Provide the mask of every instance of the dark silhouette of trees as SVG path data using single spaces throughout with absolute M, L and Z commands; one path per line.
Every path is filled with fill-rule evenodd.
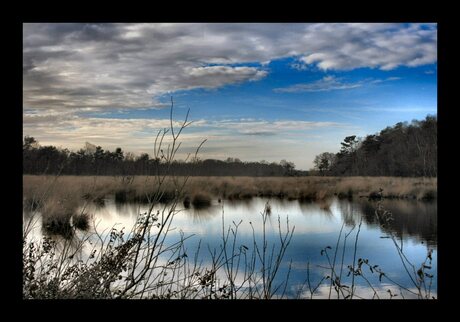
M 193 157 L 186 161 L 177 160 L 169 164 L 167 169 L 161 157 L 152 158 L 146 153 L 136 156 L 130 152 L 126 153 L 118 146 L 113 152 L 87 142 L 83 148 L 75 152 L 50 146 L 40 146 L 33 137 L 25 136 L 23 143 L 23 174 L 30 174 L 104 175 L 146 175 L 172 173 L 176 175 L 209 176 L 293 176 L 308 175 L 307 171 L 296 170 L 294 163 L 285 160 L 270 163 L 264 160 L 257 162 L 244 162 L 237 158 L 228 157 L 225 161 L 212 159 L 203 160 Z M 400 122 L 377 133 L 359 139 L 356 135 L 347 136 L 341 143 L 341 150 L 336 154 L 325 152 L 318 155 L 314 161 L 315 167 L 313 172 L 322 175 L 347 176 L 418 176 L 433 177 L 437 176 L 437 117 L 429 115 L 422 121 L 413 120 L 410 124 Z
M 336 158 L 334 164 L 329 169 L 333 171 L 338 175 L 359 175 L 358 156 L 357 152 L 360 145 L 360 140 L 354 135 L 350 136 L 347 136 L 341 144 L 341 148 L 340 152 L 336 154 Z
M 323 175 L 331 170 L 332 165 L 336 162 L 336 155 L 327 151 L 316 156 L 314 160 L 315 167 L 315 170 L 318 170 L 321 175 Z
M 307 175 L 308 172 L 295 169 L 295 164 L 282 159 L 280 163 L 272 162 L 244 162 L 237 158 L 228 158 L 224 161 L 220 160 L 192 158 L 188 162 L 176 160 L 167 165 L 162 158 L 152 158 L 146 153 L 136 156 L 130 152 L 126 153 L 119 147 L 113 151 L 105 150 L 100 146 L 96 146 L 86 141 L 84 148 L 72 153 L 66 149 L 59 149 L 53 146 L 40 146 L 34 138 L 26 136 L 23 143 L 23 174 L 48 174 L 81 175 L 119 175 L 123 176 L 164 174 L 169 173 L 180 176 L 190 175 L 195 176 L 292 176 Z
M 331 166 L 325 171 L 325 164 L 320 168 L 324 152 L 315 158 L 315 168 L 323 174 L 353 176 L 361 175 L 368 176 L 412 176 L 437 177 L 437 117 L 428 115 L 423 121 L 414 120 L 410 124 L 400 122 L 391 127 L 387 127 L 377 134 L 369 135 L 362 139 L 355 136 L 347 136 L 341 144 L 341 150 L 336 154 Z
M 344 141 L 340 143 L 342 146 L 340 152 L 342 154 L 347 155 L 351 154 L 357 150 L 359 141 L 356 139 L 356 135 L 352 135 L 354 136 L 347 136 L 344 140 Z
M 29 136 L 25 136 L 24 138 L 23 145 L 23 150 L 29 150 L 38 146 L 38 142 L 35 139 L 35 138 Z
M 291 176 L 295 175 L 294 171 L 295 167 L 295 164 L 292 162 L 287 161 L 287 160 L 284 159 L 280 161 L 280 164 L 285 170 L 286 175 Z

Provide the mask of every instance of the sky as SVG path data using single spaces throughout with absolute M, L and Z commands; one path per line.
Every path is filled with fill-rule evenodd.
M 307 170 L 313 167 L 314 156 L 323 152 L 338 152 L 342 139 L 350 135 L 364 136 L 376 133 L 388 126 L 437 114 L 437 25 L 428 23 L 196 23 L 97 24 L 81 23 L 24 23 L 23 28 L 23 135 L 33 136 L 42 144 L 77 150 L 89 142 L 109 150 L 121 147 L 125 152 L 153 154 L 155 138 L 159 130 L 170 127 L 171 98 L 174 105 L 173 112 L 174 126 L 181 124 L 190 108 L 189 120 L 194 122 L 183 131 L 179 140 L 183 142 L 176 158 L 184 159 L 206 140 L 199 153 L 201 159 L 213 158 L 223 160 L 231 156 L 246 161 L 279 161 L 284 159 L 295 163 L 297 169 Z

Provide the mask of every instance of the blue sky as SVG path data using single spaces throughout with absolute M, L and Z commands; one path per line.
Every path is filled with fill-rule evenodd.
M 435 24 L 25 24 L 23 35 L 24 60 L 23 64 L 24 134 L 36 137 L 40 143 L 78 149 L 88 142 L 110 149 L 120 146 L 125 150 L 136 154 L 153 151 L 153 139 L 159 129 L 168 126 L 170 100 L 173 96 L 175 120 L 181 121 L 189 107 L 192 124 L 183 134 L 183 147 L 178 158 L 184 158 L 198 146 L 202 139 L 208 139 L 200 154 L 201 158 L 218 158 L 236 157 L 249 161 L 278 161 L 285 159 L 294 162 L 299 169 L 309 169 L 316 154 L 327 151 L 338 152 L 341 140 L 348 135 L 366 136 L 398 122 L 424 118 L 437 113 L 437 33 Z

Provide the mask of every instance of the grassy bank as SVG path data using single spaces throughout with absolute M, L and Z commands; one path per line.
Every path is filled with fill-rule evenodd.
M 245 199 L 255 197 L 269 197 L 296 200 L 322 200 L 335 195 L 341 198 L 376 197 L 393 198 L 408 198 L 422 200 L 437 199 L 437 178 L 365 177 L 190 177 L 180 197 L 198 201 L 202 204 L 204 199 L 219 198 L 231 200 Z M 60 177 L 23 175 L 23 184 L 25 205 L 33 206 L 38 199 L 42 201 L 43 197 L 69 201 L 76 198 L 90 199 L 98 203 L 103 203 L 103 198 L 110 196 L 115 196 L 116 200 L 121 202 L 130 201 L 148 202 L 149 196 L 154 194 L 158 186 L 155 177 L 140 176 L 128 178 L 124 177 L 102 176 L 64 176 Z M 178 178 L 167 178 L 162 186 L 162 193 L 159 201 L 167 202 L 175 197 L 176 192 L 173 180 Z

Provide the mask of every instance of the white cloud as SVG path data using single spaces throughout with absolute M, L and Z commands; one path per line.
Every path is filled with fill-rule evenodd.
M 104 141 L 113 141 L 134 139 L 137 135 L 142 141 L 148 133 L 151 138 L 160 130 L 170 127 L 170 119 L 142 119 L 91 117 L 80 117 L 71 113 L 62 114 L 54 112 L 39 114 L 29 110 L 23 117 L 24 132 L 30 132 L 29 135 L 46 136 L 50 134 L 57 135 L 55 139 L 68 143 L 76 142 L 80 145 L 90 137 L 100 138 Z M 349 125 L 333 122 L 290 121 L 286 120 L 277 121 L 234 119 L 236 120 L 213 121 L 199 120 L 193 121 L 191 126 L 194 130 L 194 135 L 184 134 L 184 140 L 188 137 L 201 138 L 231 135 L 285 134 L 289 132 L 308 131 L 325 128 L 345 128 Z M 181 127 L 182 121 L 174 121 L 172 125 L 176 128 Z
M 255 81 L 261 79 L 267 75 L 267 71 L 252 67 L 236 67 L 224 66 L 219 66 L 188 67 L 184 69 L 185 74 L 182 79 L 187 82 L 187 86 L 181 89 L 208 88 L 210 89 L 217 88 L 230 84 L 239 83 L 246 81 Z M 155 86 L 151 88 L 152 93 L 161 92 L 161 84 L 158 88 Z
M 337 90 L 345 90 L 352 89 L 360 87 L 371 84 L 383 83 L 382 82 L 399 80 L 399 77 L 389 77 L 385 79 L 368 79 L 362 80 L 355 82 L 344 82 L 341 78 L 337 78 L 334 76 L 326 76 L 321 79 L 310 83 L 295 84 L 287 87 L 274 89 L 275 92 L 285 93 L 308 92 L 317 92 Z
M 437 33 L 435 24 L 302 24 L 247 24 L 243 23 L 225 24 L 58 24 L 26 23 L 23 29 L 23 86 L 24 106 L 38 108 L 119 108 L 159 106 L 158 96 L 169 92 L 198 88 L 217 88 L 230 84 L 262 79 L 269 72 L 263 67 L 273 60 L 284 57 L 298 57 L 298 69 L 305 64 L 325 70 L 346 70 L 362 67 L 378 68 L 388 70 L 401 66 L 416 66 L 437 62 Z M 227 65 L 251 63 L 260 63 L 259 67 L 238 66 L 234 67 Z
M 406 27 L 396 24 L 322 24 L 309 27 L 311 32 L 304 35 L 303 40 L 311 42 L 312 46 L 308 49 L 309 53 L 302 55 L 300 60 L 307 64 L 316 64 L 321 70 L 349 70 L 364 67 L 379 68 L 383 70 L 390 70 L 400 66 L 418 66 L 437 62 L 437 34 L 436 25 L 411 24 Z
M 360 87 L 364 84 L 362 82 L 348 83 L 341 82 L 341 81 L 333 76 L 326 76 L 319 80 L 310 83 L 300 84 L 296 84 L 288 87 L 282 88 L 275 88 L 274 91 L 277 92 L 293 93 L 296 92 L 315 92 L 337 90 L 351 89 L 355 88 Z
M 246 121 L 236 120 L 232 121 L 214 123 L 214 125 L 220 128 L 229 129 L 233 131 L 236 131 L 241 134 L 253 134 L 262 133 L 271 134 L 282 133 L 288 131 L 301 131 L 312 130 L 321 128 L 340 127 L 345 125 L 334 122 L 320 122 L 283 120 L 279 121 L 270 121 L 260 120 Z

